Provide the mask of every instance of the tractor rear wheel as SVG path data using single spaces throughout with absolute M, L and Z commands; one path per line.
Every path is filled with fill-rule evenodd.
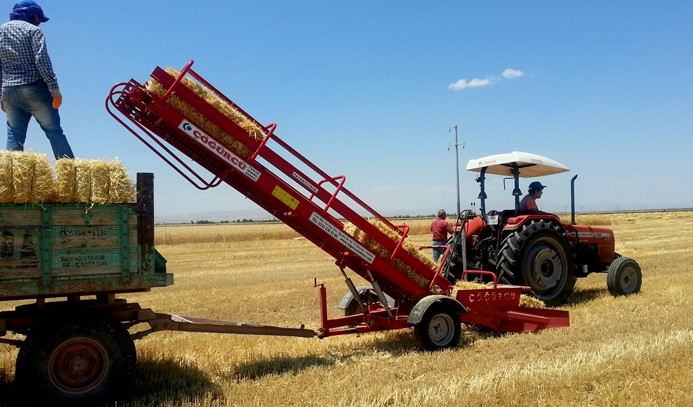
M 574 254 L 570 246 L 557 227 L 550 221 L 539 220 L 530 222 L 508 236 L 504 240 L 499 254 L 498 271 L 500 275 L 507 275 L 506 279 L 511 283 L 529 286 L 534 294 L 548 306 L 557 306 L 563 304 L 571 294 L 576 283 Z
M 117 322 L 97 317 L 87 317 L 73 320 L 48 322 L 34 329 L 29 333 L 18 354 L 16 366 L 16 377 L 19 384 L 41 399 L 47 398 L 61 404 L 85 404 L 92 405 L 115 393 L 134 373 L 136 358 L 135 346 L 127 330 Z
M 633 294 L 639 292 L 642 284 L 642 275 L 640 267 L 635 260 L 625 257 L 618 257 L 609 265 L 607 272 L 607 284 L 609 292 L 614 296 L 620 296 Z
M 459 343 L 461 332 L 461 325 L 458 313 L 453 311 L 442 305 L 437 305 L 428 309 L 421 321 L 414 327 L 414 331 L 417 342 L 421 348 L 430 351 L 434 351 L 442 349 L 454 347 Z

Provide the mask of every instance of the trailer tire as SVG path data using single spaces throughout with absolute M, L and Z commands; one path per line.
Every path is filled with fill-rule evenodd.
M 461 331 L 461 325 L 458 313 L 450 309 L 443 304 L 436 304 L 427 310 L 419 323 L 414 326 L 414 332 L 419 347 L 425 350 L 432 351 L 455 347 L 459 342 Z
M 368 290 L 365 290 L 359 293 L 361 301 L 361 303 L 365 303 L 366 308 L 371 304 L 381 303 L 376 293 L 371 289 Z M 362 313 L 360 306 L 359 301 L 352 297 L 344 310 L 344 316 L 350 316 Z
M 610 293 L 614 296 L 623 296 L 640 292 L 642 281 L 642 275 L 640 267 L 636 261 L 630 258 L 624 257 L 617 257 L 609 266 L 607 272 L 607 286 Z
M 16 380 L 20 385 L 28 390 L 27 394 L 35 395 L 41 399 L 47 398 L 61 404 L 91 404 L 106 399 L 124 386 L 134 373 L 136 361 L 136 351 L 134 343 L 126 329 L 117 322 L 97 317 L 86 317 L 80 319 L 58 322 L 48 322 L 31 331 L 21 347 L 17 358 L 16 371 Z
M 557 306 L 563 304 L 572 293 L 577 280 L 575 273 L 576 268 L 574 259 L 575 255 L 570 245 L 561 234 L 559 228 L 549 221 L 539 220 L 524 225 L 521 229 L 510 234 L 504 240 L 499 253 L 498 267 L 499 277 L 504 280 L 508 279 L 510 283 L 529 286 L 536 297 L 541 300 L 548 306 Z

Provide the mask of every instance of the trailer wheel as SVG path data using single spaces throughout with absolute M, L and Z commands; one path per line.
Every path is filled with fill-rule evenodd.
M 360 293 L 360 298 L 362 303 L 365 303 L 366 308 L 371 304 L 375 304 L 380 302 L 380 301 L 376 293 L 372 290 L 367 290 Z M 344 315 L 349 316 L 358 314 L 362 313 L 358 301 L 353 297 L 344 310 Z
M 534 294 L 548 306 L 557 306 L 563 304 L 572 293 L 576 283 L 574 253 L 566 240 L 559 232 L 558 228 L 551 222 L 541 220 L 532 222 L 524 226 L 518 231 L 511 234 L 504 240 L 499 257 L 499 272 L 509 276 L 512 283 L 529 286 Z
M 461 325 L 458 313 L 454 312 L 441 305 L 437 305 L 428 309 L 420 322 L 414 326 L 414 331 L 419 347 L 426 350 L 431 351 L 454 347 L 459 343 L 461 332 Z
M 93 403 L 108 397 L 123 386 L 134 372 L 136 360 L 136 349 L 128 331 L 121 325 L 113 321 L 95 317 L 68 321 L 47 323 L 31 331 L 21 347 L 17 358 L 16 377 L 19 384 L 42 399 L 45 397 L 61 403 L 79 404 Z
M 607 273 L 607 286 L 610 293 L 614 296 L 620 296 L 633 294 L 639 292 L 642 284 L 642 275 L 640 267 L 635 260 L 625 257 L 616 258 L 609 266 Z

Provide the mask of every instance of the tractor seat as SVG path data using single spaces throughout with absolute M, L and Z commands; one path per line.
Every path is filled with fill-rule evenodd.
M 501 213 L 501 217 L 502 223 L 503 225 L 507 224 L 508 219 L 517 216 L 514 210 L 503 210 Z

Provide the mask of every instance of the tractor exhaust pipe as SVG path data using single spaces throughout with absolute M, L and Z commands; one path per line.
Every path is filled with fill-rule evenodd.
M 577 174 L 571 178 L 571 224 L 574 225 L 576 224 L 575 217 L 575 200 L 574 185 L 575 181 L 578 176 Z

